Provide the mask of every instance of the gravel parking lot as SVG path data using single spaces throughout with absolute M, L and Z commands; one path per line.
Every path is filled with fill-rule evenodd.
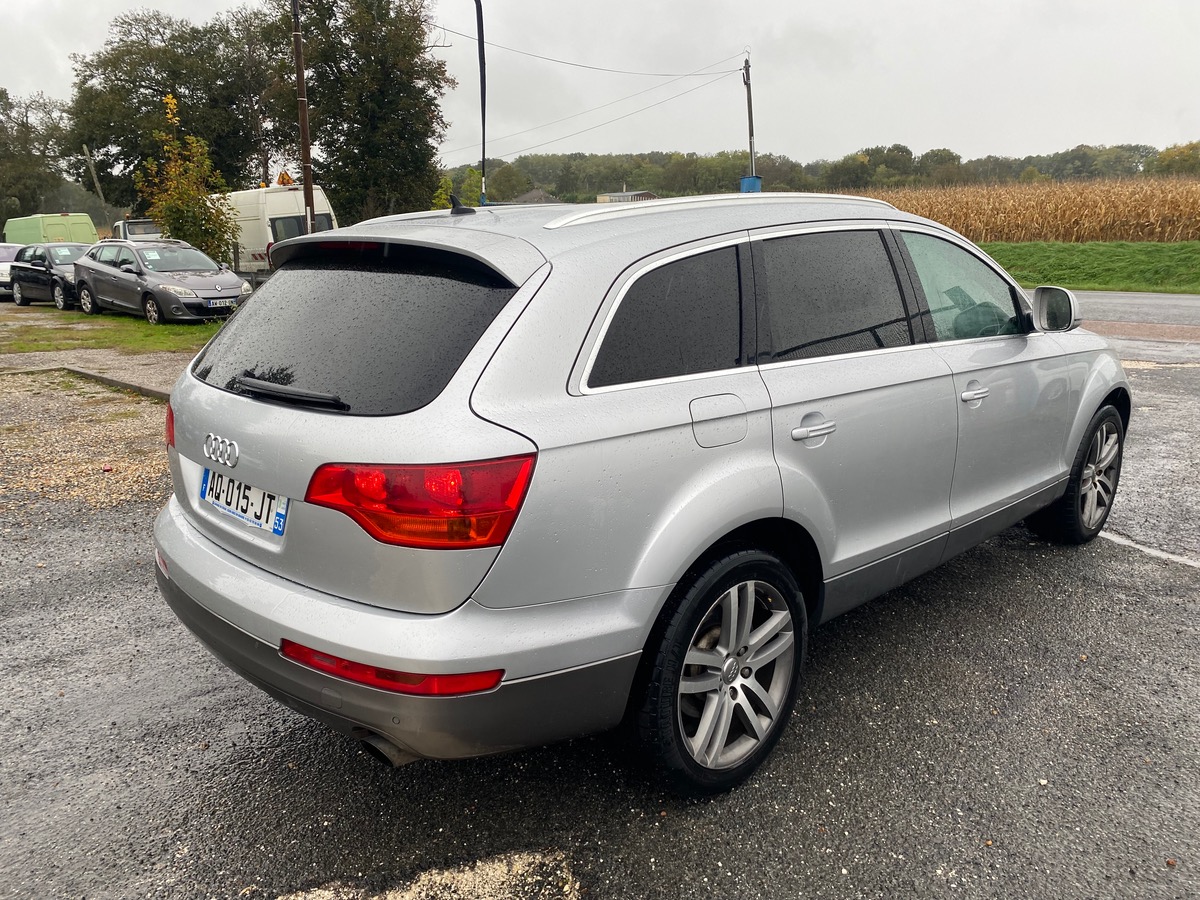
M 213 660 L 175 619 L 154 589 L 150 522 L 169 491 L 161 439 L 163 406 L 57 373 L 0 376 L 0 649 L 5 696 L 0 708 L 0 897 L 264 897 L 325 898 L 546 897 L 919 897 L 1190 898 L 1200 895 L 1200 628 L 1200 556 L 1195 455 L 1200 371 L 1194 364 L 1131 367 L 1137 405 L 1112 531 L 1176 561 L 1103 539 L 1078 550 L 1050 547 L 1019 527 L 814 633 L 803 694 L 792 727 L 761 774 L 732 794 L 697 803 L 678 802 L 647 779 L 617 737 L 606 736 L 504 757 L 386 770 L 348 741 L 276 705 Z

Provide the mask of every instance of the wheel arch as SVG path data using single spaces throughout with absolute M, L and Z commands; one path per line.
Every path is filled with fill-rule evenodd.
M 801 524 L 783 517 L 765 517 L 739 525 L 715 540 L 697 555 L 657 611 L 643 646 L 639 662 L 630 691 L 626 715 L 627 722 L 636 711 L 649 679 L 654 655 L 653 651 L 664 638 L 673 599 L 695 578 L 716 560 L 739 550 L 760 550 L 774 555 L 790 570 L 802 592 L 809 630 L 820 620 L 824 601 L 824 581 L 820 555 L 816 542 Z

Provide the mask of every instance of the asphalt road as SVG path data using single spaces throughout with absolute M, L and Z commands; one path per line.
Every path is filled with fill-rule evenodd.
M 341 737 L 280 707 L 214 661 L 175 619 L 154 588 L 149 524 L 168 487 L 161 476 L 147 475 L 132 500 L 95 508 L 78 484 L 50 494 L 25 484 L 0 490 L 0 836 L 0 897 L 419 897 L 1190 898 L 1200 896 L 1200 527 L 1197 510 L 1200 352 L 1160 361 L 1127 356 L 1136 404 L 1118 500 L 1108 529 L 1126 542 L 1100 539 L 1083 548 L 1053 548 L 1016 527 L 929 574 L 815 631 L 795 721 L 763 771 L 736 792 L 704 802 L 681 802 L 663 793 L 616 737 L 600 737 L 498 758 L 385 769 Z M 97 467 L 111 454 L 151 451 L 124 443 L 85 448 Z M 15 431 L 7 405 L 0 407 L 0 442 Z M 96 402 L 82 395 L 72 415 L 83 416 Z

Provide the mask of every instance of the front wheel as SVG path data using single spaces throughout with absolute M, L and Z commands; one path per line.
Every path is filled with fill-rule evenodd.
M 795 700 L 807 642 L 807 619 L 800 589 L 790 570 L 771 553 L 747 549 L 714 561 L 676 591 L 663 614 L 669 618 L 654 658 L 637 724 L 641 739 L 678 790 L 685 794 L 702 795 L 730 789 L 748 777 L 768 755 L 785 728 Z
M 58 310 L 63 311 L 68 310 L 71 304 L 67 297 L 65 289 L 61 282 L 56 281 L 52 288 L 52 299 L 55 306 Z
M 164 320 L 162 312 L 156 299 L 151 296 L 146 296 L 143 300 L 143 310 L 147 322 L 153 325 L 163 324 Z
M 28 298 L 24 295 L 21 284 L 13 281 L 12 287 L 13 301 L 16 306 L 28 306 L 30 302 Z
M 1026 523 L 1035 533 L 1052 542 L 1064 544 L 1083 544 L 1095 538 L 1104 527 L 1111 510 L 1119 480 L 1123 456 L 1124 424 L 1119 412 L 1113 406 L 1104 406 L 1093 416 L 1075 457 L 1065 494 L 1049 506 L 1027 519 Z
M 89 286 L 83 285 L 78 288 L 78 300 L 80 308 L 84 313 L 94 315 L 99 314 L 101 309 L 94 296 Z

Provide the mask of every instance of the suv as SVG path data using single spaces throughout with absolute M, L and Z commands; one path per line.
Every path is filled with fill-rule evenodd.
M 154 240 L 103 239 L 75 262 L 75 287 L 80 309 L 89 314 L 98 314 L 107 308 L 144 316 L 153 325 L 169 321 L 195 321 L 228 316 L 240 301 L 251 293 L 251 285 L 229 269 L 184 241 L 159 238 Z
M 166 418 L 173 496 L 155 523 L 158 586 L 179 617 L 221 660 L 284 703 L 361 741 L 380 759 L 457 758 L 526 747 L 628 724 L 682 792 L 723 791 L 750 775 L 777 741 L 791 714 L 810 628 L 906 581 L 1025 518 L 1044 536 L 1071 544 L 1091 540 L 1103 527 L 1116 490 L 1132 398 L 1118 358 L 1101 338 L 1082 330 L 1075 296 L 1059 288 L 1039 288 L 1031 299 L 981 250 L 946 228 L 867 198 L 774 194 L 692 198 L 590 207 L 506 207 L 388 217 L 275 245 L 275 274 L 214 338 L 175 384 Z

